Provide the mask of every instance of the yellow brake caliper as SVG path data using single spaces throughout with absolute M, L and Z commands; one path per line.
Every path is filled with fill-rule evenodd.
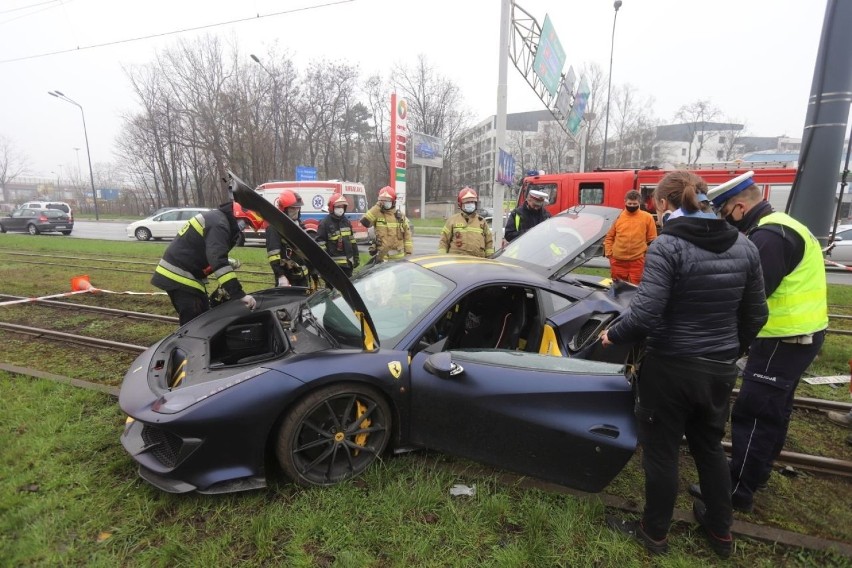
M 356 445 L 363 447 L 365 447 L 366 442 L 369 435 L 368 433 L 362 433 L 356 435 L 354 440 Z M 359 418 L 367 412 L 367 406 L 356 400 L 356 409 L 357 418 Z M 367 418 L 360 423 L 360 428 L 365 429 L 371 425 L 371 420 Z M 352 454 L 356 456 L 359 454 L 359 450 L 355 450 Z

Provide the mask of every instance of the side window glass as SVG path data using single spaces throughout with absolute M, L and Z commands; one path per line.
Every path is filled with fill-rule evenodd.
M 604 186 L 603 182 L 592 182 L 590 183 L 581 183 L 579 187 L 579 204 L 592 205 L 599 205 L 604 203 Z
M 179 211 L 169 211 L 164 213 L 160 216 L 159 221 L 175 221 L 179 220 Z

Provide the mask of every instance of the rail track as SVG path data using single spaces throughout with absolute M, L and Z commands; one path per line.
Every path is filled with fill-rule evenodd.
M 147 347 L 51 330 L 4 322 L 0 322 L 0 329 L 30 336 L 36 338 L 42 338 L 90 347 L 111 349 L 138 355 L 147 349 Z M 783 451 L 776 461 L 778 465 L 790 466 L 814 473 L 840 476 L 852 479 L 852 462 L 844 460 L 791 452 Z M 852 404 L 809 398 L 795 398 L 794 408 L 826 412 L 830 410 L 850 411 Z M 172 321 L 176 319 L 166 316 L 100 308 L 92 311 L 105 311 L 110 315 L 143 319 L 149 318 L 158 321 Z M 730 451 L 730 444 L 724 443 L 726 451 Z M 69 305 L 62 302 L 56 302 L 64 308 Z M 76 308 L 80 305 L 72 305 Z
M 111 258 L 101 255 L 97 257 L 71 256 L 63 255 L 62 261 L 58 262 L 55 254 L 43 254 L 24 252 L 17 252 L 2 250 L 0 254 L 16 257 L 15 262 L 25 264 L 71 268 L 83 270 L 91 270 L 95 269 L 108 272 L 117 272 L 141 274 L 151 274 L 156 266 L 158 261 L 144 260 L 131 260 L 123 258 Z M 239 269 L 240 273 L 245 275 L 262 276 L 269 277 L 264 280 L 240 279 L 244 282 L 258 284 L 269 284 L 271 280 L 271 271 L 256 271 Z M 122 268 L 111 266 L 94 266 L 90 263 L 103 263 L 145 267 L 148 269 Z M 83 264 L 74 264 L 69 261 L 81 261 Z M 34 260 L 32 259 L 49 259 L 53 261 Z

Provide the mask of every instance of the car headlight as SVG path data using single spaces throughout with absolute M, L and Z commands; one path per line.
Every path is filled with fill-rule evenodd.
M 167 392 L 158 398 L 152 406 L 154 412 L 165 414 L 172 414 L 180 412 L 198 403 L 250 379 L 269 371 L 261 367 L 257 367 L 252 369 L 226 378 L 205 382 L 199 385 L 186 386 Z

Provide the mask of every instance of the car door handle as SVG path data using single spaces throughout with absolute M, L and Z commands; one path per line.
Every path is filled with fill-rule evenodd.
M 618 427 L 612 425 L 604 424 L 596 425 L 590 428 L 589 432 L 599 435 L 614 439 L 619 437 L 620 433 Z

